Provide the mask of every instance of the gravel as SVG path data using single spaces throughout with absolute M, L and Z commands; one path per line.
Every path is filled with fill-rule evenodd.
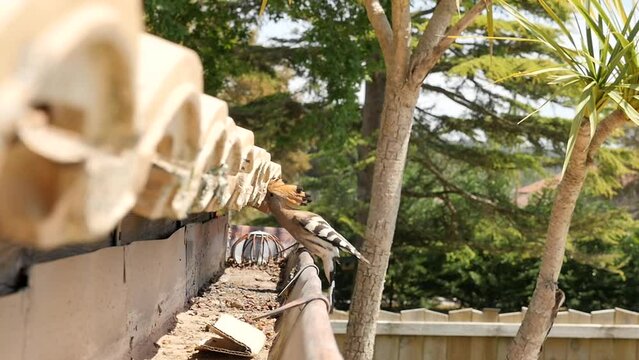
M 176 327 L 156 342 L 157 352 L 152 360 L 222 359 L 243 359 L 239 357 L 234 357 L 206 352 L 200 353 L 195 348 L 202 340 L 211 336 L 207 329 L 210 325 L 214 324 L 221 313 L 229 314 L 256 327 L 265 333 L 267 338 L 266 344 L 260 353 L 253 359 L 266 360 L 273 340 L 275 336 L 274 325 L 275 319 L 266 319 L 252 320 L 256 316 L 278 307 L 276 287 L 280 276 L 280 263 L 272 263 L 267 266 L 260 267 L 254 266 L 239 267 L 230 264 L 218 281 L 205 288 L 202 294 L 190 300 L 190 309 L 176 315 Z

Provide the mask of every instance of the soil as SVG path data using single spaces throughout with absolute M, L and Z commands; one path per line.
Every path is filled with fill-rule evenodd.
M 229 314 L 256 327 L 265 333 L 267 338 L 266 344 L 259 354 L 252 359 L 266 360 L 273 340 L 275 336 L 274 325 L 275 319 L 265 319 L 253 320 L 254 317 L 278 307 L 276 287 L 280 276 L 280 264 L 272 263 L 265 267 L 250 266 L 246 267 L 238 267 L 230 264 L 218 281 L 212 284 L 200 295 L 190 300 L 191 305 L 190 309 L 176 315 L 176 324 L 173 330 L 159 339 L 155 344 L 158 348 L 153 360 L 233 359 L 247 359 L 244 358 L 195 350 L 196 346 L 204 339 L 210 338 L 212 333 L 207 330 L 216 321 L 220 314 Z

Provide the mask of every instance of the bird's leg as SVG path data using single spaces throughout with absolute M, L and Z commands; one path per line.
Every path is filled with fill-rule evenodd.
M 295 282 L 303 270 L 304 269 L 300 269 L 294 276 L 291 280 L 289 280 L 283 288 L 278 294 L 278 298 L 282 296 L 287 289 Z M 305 248 L 301 244 L 296 242 L 292 245 L 288 247 L 284 250 L 281 252 L 283 253 L 289 249 L 295 247 L 295 251 L 298 252 Z M 317 266 L 313 264 L 312 266 L 315 267 L 319 274 L 319 268 L 317 268 Z
M 295 251 L 298 251 L 302 245 L 298 242 L 296 242 L 281 251 L 280 253 L 283 254 L 290 249 L 294 247 L 295 247 Z
M 328 292 L 329 308 L 329 313 L 333 312 L 334 297 L 335 279 L 335 266 L 333 257 L 327 259 L 323 259 L 324 268 L 329 284 Z
M 334 295 L 335 281 L 333 280 L 330 285 L 328 290 L 329 310 L 329 314 L 332 313 L 333 313 L 334 307 Z

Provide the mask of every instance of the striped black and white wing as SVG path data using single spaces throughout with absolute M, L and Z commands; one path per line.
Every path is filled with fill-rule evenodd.
M 362 256 L 356 248 L 326 222 L 321 216 L 307 212 L 305 215 L 297 216 L 296 219 L 304 228 L 306 230 L 322 240 L 328 242 L 342 250 L 355 255 L 358 259 L 368 262 Z

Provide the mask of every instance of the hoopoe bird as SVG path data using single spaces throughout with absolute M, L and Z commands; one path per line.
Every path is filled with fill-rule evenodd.
M 368 260 L 364 258 L 358 250 L 319 215 L 306 211 L 298 210 L 297 207 L 307 205 L 310 201 L 310 197 L 298 186 L 285 184 L 280 178 L 271 182 L 268 187 L 268 192 L 263 204 L 257 209 L 272 213 L 281 226 L 285 228 L 296 240 L 314 255 L 322 260 L 325 275 L 329 283 L 328 296 L 331 309 L 332 309 L 333 295 L 335 284 L 334 276 L 335 272 L 335 258 L 340 257 L 340 250 L 344 251 L 353 255 L 359 260 L 369 264 Z

